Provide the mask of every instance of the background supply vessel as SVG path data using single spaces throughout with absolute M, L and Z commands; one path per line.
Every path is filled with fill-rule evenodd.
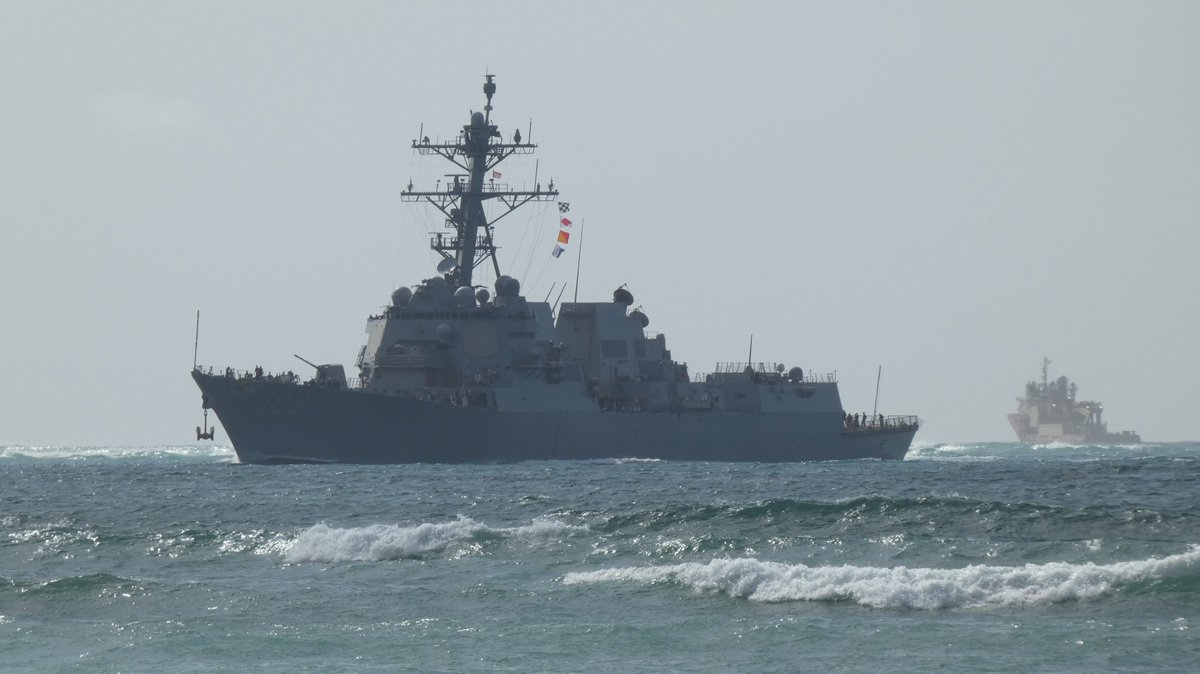
M 1048 380 L 1049 359 L 1043 359 L 1042 382 L 1027 382 L 1025 396 L 1017 399 L 1019 404 L 1018 411 L 1007 415 L 1019 441 L 1027 443 L 1041 443 L 1060 442 L 1070 444 L 1141 444 L 1141 437 L 1132 430 L 1109 434 L 1106 423 L 1102 420 L 1103 404 L 1095 401 L 1076 401 L 1077 386 L 1063 375 L 1053 382 Z
M 367 341 L 356 358 L 358 377 L 348 378 L 342 365 L 307 363 L 315 369 L 314 377 L 194 367 L 192 376 L 202 392 L 202 406 L 215 412 L 243 463 L 312 462 L 393 463 L 422 462 L 483 462 L 556 459 L 646 458 L 709 461 L 787 461 L 866 458 L 903 459 L 920 424 L 916 416 L 850 415 L 843 409 L 835 376 L 772 363 L 721 363 L 710 373 L 692 375 L 685 363 L 674 361 L 663 334 L 647 334 L 648 318 L 624 286 L 614 291 L 612 301 L 552 303 L 527 300 L 517 279 L 501 273 L 493 234 L 497 221 L 530 201 L 558 201 L 554 182 L 520 190 L 498 181 L 497 165 L 509 156 L 532 153 L 536 148 L 516 131 L 507 142 L 490 118 L 496 85 L 489 74 L 484 85 L 486 102 L 452 142 L 431 142 L 427 135 L 411 143 L 417 154 L 439 156 L 458 167 L 434 191 L 403 190 L 402 200 L 430 204 L 444 216 L 446 231 L 432 234 L 429 247 L 441 257 L 436 274 L 414 286 L 396 288 L 387 307 L 367 320 Z M 476 267 L 489 262 L 497 278 L 491 290 L 474 282 Z

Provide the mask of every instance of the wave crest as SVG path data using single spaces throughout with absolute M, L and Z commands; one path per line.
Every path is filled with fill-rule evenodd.
M 534 519 L 529 525 L 507 528 L 492 528 L 460 514 L 454 521 L 441 523 L 424 523 L 414 526 L 385 525 L 381 524 L 350 528 L 335 528 L 319 523 L 302 532 L 286 552 L 285 557 L 288 562 L 384 561 L 420 557 L 445 550 L 460 544 L 477 543 L 490 538 L 534 538 L 555 536 L 586 528 L 547 518 Z
M 69 576 L 36 582 L 25 582 L 11 581 L 11 587 L 21 594 L 27 593 L 37 596 L 45 596 L 62 597 L 70 599 L 99 597 L 104 598 L 128 598 L 145 594 L 147 589 L 142 582 L 107 573 L 94 573 L 76 576 Z
M 1155 579 L 1193 575 L 1200 564 L 1200 546 L 1186 552 L 1161 558 L 1098 565 L 1093 563 L 1075 564 L 1060 562 L 1009 567 L 976 565 L 957 569 L 839 566 L 813 567 L 761 561 L 753 558 L 718 559 L 705 563 L 686 563 L 666 566 L 618 568 L 566 574 L 561 582 L 568 585 L 619 582 L 642 584 L 678 583 L 704 593 L 719 593 L 758 602 L 821 601 L 850 601 L 873 608 L 939 609 L 1040 604 L 1092 600 L 1108 593 L 1115 587 Z

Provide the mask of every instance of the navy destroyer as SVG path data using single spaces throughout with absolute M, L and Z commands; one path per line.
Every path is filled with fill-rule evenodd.
M 1132 431 L 1108 432 L 1106 422 L 1102 420 L 1103 404 L 1093 401 L 1077 401 L 1077 386 L 1063 375 L 1051 382 L 1048 378 L 1050 359 L 1043 359 L 1041 382 L 1027 382 L 1024 396 L 1017 399 L 1019 404 L 1017 412 L 1008 415 L 1010 422 L 1020 441 L 1026 443 L 1041 443 L 1060 442 L 1070 444 L 1137 444 L 1141 442 L 1140 436 Z
M 611 301 L 555 303 L 526 299 L 516 278 L 501 273 L 494 236 L 498 220 L 529 202 L 557 201 L 563 214 L 568 211 L 552 181 L 521 190 L 496 182 L 497 166 L 508 157 L 533 153 L 535 146 L 517 131 L 506 138 L 492 121 L 494 76 L 487 75 L 483 90 L 487 101 L 451 142 L 436 142 L 423 135 L 411 143 L 416 153 L 444 158 L 457 168 L 432 191 L 415 190 L 410 180 L 401 200 L 427 204 L 444 216 L 445 231 L 431 234 L 430 247 L 440 256 L 435 275 L 392 292 L 389 304 L 367 320 L 367 340 L 356 358 L 357 376 L 348 378 L 343 365 L 310 363 L 312 376 L 194 366 L 191 374 L 202 393 L 202 408 L 214 411 L 242 463 L 334 462 L 365 463 L 455 462 L 505 462 L 522 460 L 644 458 L 670 460 L 779 462 L 845 459 L 903 459 L 918 428 L 918 417 L 850 414 L 842 408 L 836 376 L 765 362 L 720 363 L 709 373 L 691 373 L 685 363 L 673 360 L 664 335 L 647 333 L 648 319 L 624 285 L 614 292 Z M 497 279 L 491 289 L 475 283 L 477 267 L 490 263 Z M 212 427 L 196 433 L 212 437 Z

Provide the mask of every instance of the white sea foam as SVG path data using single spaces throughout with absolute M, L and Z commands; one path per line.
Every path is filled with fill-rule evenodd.
M 1095 599 L 1110 592 L 1114 587 L 1135 582 L 1195 572 L 1200 564 L 1200 546 L 1186 552 L 1162 558 L 1097 565 L 1062 563 L 1032 564 L 1016 567 L 992 566 L 971 566 L 955 569 L 893 567 L 821 566 L 792 565 L 744 558 L 648 567 L 631 567 L 569 573 L 563 579 L 564 584 L 619 582 L 641 584 L 678 583 L 703 593 L 719 593 L 760 602 L 817 601 L 852 601 L 868 607 L 928 609 L 1042 604 Z
M 622 458 L 614 458 L 592 459 L 586 460 L 587 463 L 598 465 L 617 465 L 647 463 L 663 463 L 664 461 L 658 458 L 636 457 L 626 457 Z
M 1046 443 L 1036 443 L 1031 445 L 1030 449 L 1035 450 L 1051 450 L 1078 449 L 1090 446 L 1089 445 L 1083 444 L 1075 444 L 1059 441 L 1054 441 Z
M 530 538 L 548 538 L 587 528 L 548 518 L 537 518 L 527 525 L 508 528 L 493 528 L 461 515 L 453 521 L 405 526 L 377 524 L 364 527 L 335 528 L 319 523 L 302 532 L 285 553 L 288 562 L 382 561 L 417 557 L 445 550 L 483 536 Z
M 587 526 L 571 525 L 556 519 L 545 517 L 538 517 L 528 525 L 510 528 L 489 529 L 505 535 L 514 535 L 518 537 L 552 537 L 587 530 Z
M 231 447 L 212 445 L 181 445 L 177 446 L 0 446 L 0 459 L 20 458 L 61 460 L 66 459 L 90 459 L 95 458 L 128 459 L 167 457 L 207 458 L 235 460 L 236 455 Z
M 966 446 L 953 444 L 934 444 L 918 445 L 914 444 L 911 448 L 906 458 L 934 458 L 949 455 L 960 455 L 969 449 Z
M 928 443 L 918 444 L 914 443 L 906 457 L 907 460 L 949 460 L 967 462 L 992 461 L 998 458 L 992 450 L 984 444 Z
M 910 446 L 910 451 L 937 450 L 942 448 L 955 447 L 962 448 L 964 445 L 957 445 L 949 443 L 931 441 L 913 440 Z

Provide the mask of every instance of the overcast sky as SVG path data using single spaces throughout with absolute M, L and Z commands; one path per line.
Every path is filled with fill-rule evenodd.
M 201 310 L 199 361 L 219 367 L 305 370 L 292 355 L 350 366 L 364 340 L 364 324 L 396 287 L 433 275 L 427 237 L 439 220 L 398 196 L 408 180 L 428 189 L 450 166 L 413 155 L 409 143 L 420 133 L 450 139 L 482 104 L 483 73 L 496 73 L 495 120 L 505 132 L 531 129 L 538 155 L 500 166 L 510 184 L 554 179 L 584 236 L 579 299 L 605 300 L 624 282 L 674 353 L 696 373 L 745 357 L 753 334 L 754 358 L 838 374 L 846 409 L 871 411 L 881 365 L 880 412 L 922 416 L 921 442 L 1013 440 L 1006 417 L 1045 356 L 1079 385 L 1080 398 L 1104 401 L 1110 430 L 1135 429 L 1147 440 L 1200 440 L 1200 264 L 1200 2 L 787 2 L 250 2 L 0 2 L 0 368 L 0 445 L 182 444 L 192 442 L 202 409 L 191 378 L 195 312 Z M 520 210 L 497 227 L 502 261 L 535 300 L 573 280 L 579 237 L 560 260 L 550 258 L 558 211 L 551 205 Z

